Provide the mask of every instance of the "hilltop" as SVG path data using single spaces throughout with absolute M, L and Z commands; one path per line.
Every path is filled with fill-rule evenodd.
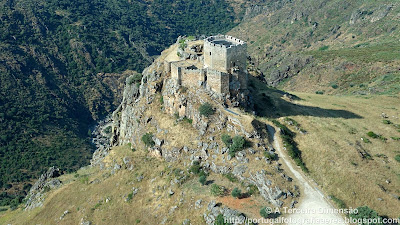
M 19 209 L 8 212 L 2 216 L 1 221 L 9 223 L 48 223 L 52 221 L 63 224 L 91 221 L 96 224 L 119 223 L 167 224 L 184 223 L 200 224 L 205 222 L 212 225 L 217 216 L 228 218 L 258 218 L 261 207 L 294 207 L 299 200 L 300 188 L 278 161 L 278 156 L 268 136 L 267 123 L 236 109 L 227 109 L 223 107 L 223 98 L 212 90 L 200 86 L 190 88 L 181 85 L 168 68 L 169 60 L 178 55 L 180 42 L 165 50 L 157 60 L 144 70 L 142 79 L 137 83 L 134 75 L 127 78 L 122 103 L 112 115 L 112 128 L 105 122 L 99 128 L 101 133 L 109 136 L 112 146 L 100 146 L 93 156 L 91 166 L 80 169 L 77 173 L 59 176 L 51 169 L 30 191 L 26 205 Z M 195 43 L 184 39 L 185 51 L 190 50 Z M 234 188 L 241 190 L 237 196 L 229 197 Z

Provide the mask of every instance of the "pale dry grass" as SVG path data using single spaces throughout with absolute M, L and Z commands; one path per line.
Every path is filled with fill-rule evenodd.
M 400 142 L 391 139 L 392 135 L 399 138 L 400 134 L 393 125 L 383 124 L 381 113 L 388 114 L 389 120 L 396 124 L 400 124 L 399 116 L 400 104 L 399 97 L 378 96 L 362 97 L 334 96 L 324 96 L 311 94 L 293 93 L 305 100 L 295 102 L 301 105 L 313 106 L 325 109 L 346 110 L 363 117 L 346 119 L 339 117 L 334 117 L 295 115 L 289 117 L 297 121 L 308 133 L 307 135 L 298 134 L 296 140 L 303 155 L 303 159 L 310 170 L 310 174 L 328 195 L 334 195 L 338 198 L 344 200 L 349 207 L 355 207 L 366 205 L 376 210 L 381 214 L 397 218 L 400 211 L 399 201 L 389 194 L 400 195 L 400 164 L 394 160 L 395 155 L 400 153 Z M 369 130 L 388 138 L 386 142 L 368 137 L 372 143 L 364 143 L 361 139 Z M 360 142 L 362 147 L 372 156 L 372 160 L 362 159 L 355 148 L 356 141 Z M 377 154 L 384 154 L 388 158 L 378 157 Z M 388 191 L 384 192 L 378 185 L 383 187 Z M 308 108 L 303 108 L 306 114 Z M 388 185 L 385 180 L 391 180 Z

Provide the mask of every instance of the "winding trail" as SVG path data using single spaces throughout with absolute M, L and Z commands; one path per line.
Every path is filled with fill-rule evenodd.
M 287 225 L 297 224 L 296 225 L 302 224 L 307 225 L 331 224 L 338 225 L 342 225 L 346 224 L 343 218 L 340 214 L 334 212 L 335 208 L 327 201 L 322 193 L 302 174 L 293 166 L 291 161 L 285 153 L 284 153 L 279 141 L 275 136 L 276 130 L 271 126 L 267 125 L 269 134 L 273 140 L 273 144 L 280 157 L 295 177 L 299 182 L 302 187 L 302 197 L 300 201 L 296 207 L 296 211 L 302 211 L 289 214 L 286 218 L 291 221 Z M 325 212 L 320 212 L 323 210 Z

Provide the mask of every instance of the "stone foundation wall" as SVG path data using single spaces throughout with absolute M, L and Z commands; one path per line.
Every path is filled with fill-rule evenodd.
M 187 69 L 184 70 L 183 71 L 181 80 L 181 84 L 186 87 L 198 87 L 199 85 L 199 81 L 201 81 L 202 77 L 205 77 L 201 75 L 205 73 L 204 72 L 202 69 L 193 70 Z
M 229 74 L 222 72 L 210 69 L 208 69 L 207 72 L 207 88 L 209 88 L 213 91 L 219 94 L 228 94 L 229 92 Z

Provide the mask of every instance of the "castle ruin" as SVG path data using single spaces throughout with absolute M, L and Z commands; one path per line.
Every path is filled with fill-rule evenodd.
M 190 41 L 183 39 L 178 39 L 179 46 L 176 53 L 180 58 L 177 60 L 165 60 L 165 71 L 171 75 L 171 78 L 175 80 L 177 84 L 186 87 L 203 87 L 219 97 L 226 98 L 246 93 L 248 76 L 246 68 L 247 44 L 243 41 L 228 35 L 217 35 L 205 38 L 204 40 Z

